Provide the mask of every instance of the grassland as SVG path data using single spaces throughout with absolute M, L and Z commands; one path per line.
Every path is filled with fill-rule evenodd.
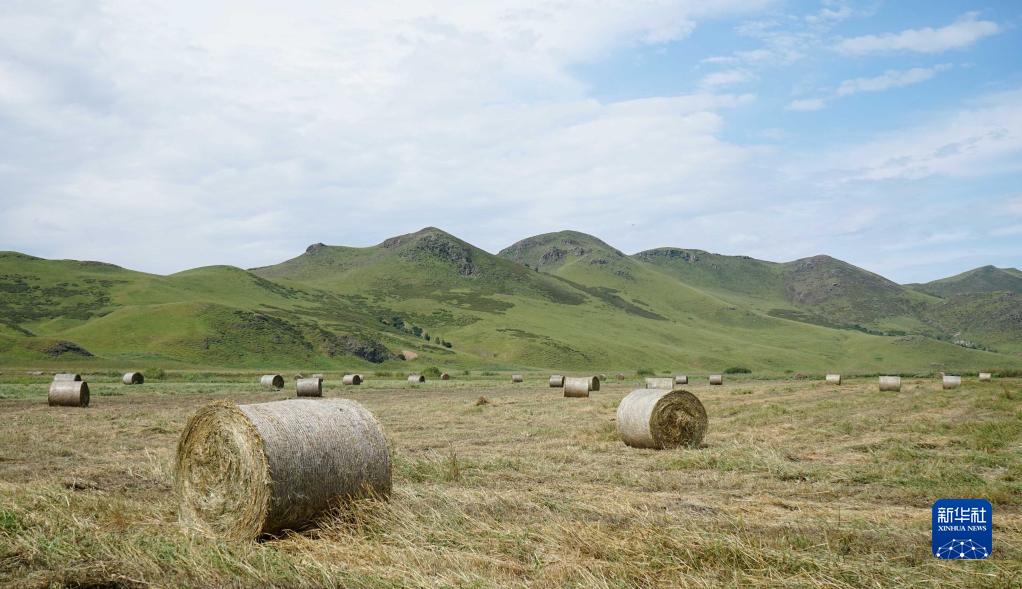
M 388 503 L 365 502 L 325 519 L 318 530 L 255 544 L 227 544 L 190 536 L 177 526 L 171 472 L 177 438 L 187 417 L 203 402 L 220 399 L 249 402 L 286 398 L 289 392 L 258 391 L 254 373 L 172 373 L 137 388 L 118 385 L 113 374 L 90 375 L 94 405 L 87 409 L 51 409 L 44 404 L 48 378 L 0 374 L 0 585 L 19 587 L 249 586 L 458 587 L 774 587 L 1017 587 L 1022 585 L 1022 380 L 1006 378 L 984 385 L 969 379 L 960 390 L 941 391 L 933 378 L 907 380 L 901 394 L 878 393 L 873 379 L 854 379 L 837 388 L 816 380 L 729 380 L 723 387 L 708 387 L 697 377 L 690 388 L 706 404 L 711 425 L 703 448 L 665 451 L 633 450 L 618 442 L 614 422 L 616 404 L 639 380 L 611 381 L 589 399 L 564 399 L 536 372 L 522 385 L 510 385 L 506 374 L 455 373 L 454 380 L 413 387 L 391 377 L 371 377 L 364 387 L 340 388 L 337 374 L 328 373 L 326 395 L 356 398 L 378 415 L 392 446 L 395 493 Z M 985 562 L 945 562 L 929 556 L 930 504 L 939 497 L 987 497 L 994 505 L 994 556 Z

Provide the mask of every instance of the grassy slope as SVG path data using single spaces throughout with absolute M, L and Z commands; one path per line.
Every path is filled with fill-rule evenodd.
M 923 284 L 908 285 L 921 292 L 925 292 L 940 297 L 950 297 L 956 295 L 976 293 L 1007 292 L 1022 294 L 1022 272 L 1014 268 L 998 268 L 988 265 L 953 276 Z

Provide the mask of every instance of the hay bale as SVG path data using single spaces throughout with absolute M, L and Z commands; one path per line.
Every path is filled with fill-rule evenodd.
M 675 375 L 674 380 L 674 385 L 687 385 L 689 380 L 687 375 Z
M 260 378 L 260 383 L 262 387 L 280 390 L 284 385 L 284 379 L 282 375 L 278 374 L 268 374 L 270 375 L 265 375 Z
M 723 374 L 713 374 L 709 376 L 709 385 L 723 385 Z
M 87 383 L 83 381 L 62 380 L 60 381 L 53 381 L 50 386 L 48 396 L 48 405 L 54 406 L 87 407 L 90 401 L 90 392 Z
M 562 375 L 552 375 L 549 379 L 549 387 L 554 388 L 560 388 L 564 387 L 565 383 L 565 377 Z
M 842 379 L 840 374 L 827 374 L 825 378 L 827 384 L 841 385 Z
M 54 376 L 53 381 L 60 381 L 71 382 L 82 381 L 81 375 L 77 373 L 56 373 Z
M 407 377 L 407 381 L 410 383 L 426 383 L 426 378 L 422 375 L 416 374 L 412 374 Z
M 514 383 L 523 383 L 524 380 L 522 375 L 520 374 L 515 374 L 511 375 L 511 382 Z
M 313 378 L 324 379 L 324 377 L 322 373 L 314 373 L 316 374 L 312 374 L 310 378 Z
M 626 379 L 625 374 L 621 373 L 617 373 L 616 377 L 618 381 Z
M 671 377 L 647 377 L 645 380 L 645 389 L 661 389 L 672 390 L 674 387 L 675 379 Z
M 593 385 L 594 379 L 591 377 L 565 377 L 563 386 L 564 390 L 564 397 L 571 397 L 575 398 L 582 397 L 588 397 Z
M 942 389 L 947 390 L 957 388 L 961 385 L 961 376 L 947 375 L 942 376 Z
M 362 376 L 359 374 L 347 374 L 342 377 L 342 385 L 360 385 L 363 380 Z
M 600 391 L 601 381 L 597 376 L 592 376 L 588 377 L 590 381 L 590 391 Z
M 901 376 L 879 376 L 879 391 L 890 391 L 899 392 L 901 388 Z
M 988 372 L 981 372 L 978 374 L 978 378 L 980 382 L 990 382 L 992 379 L 992 374 Z
M 703 404 L 691 392 L 680 390 L 647 388 L 634 390 L 622 400 L 617 409 L 617 426 L 619 435 L 626 445 L 633 447 L 662 449 L 685 446 L 696 447 L 701 443 L 708 426 L 708 417 Z
M 445 372 L 441 374 L 440 379 L 443 380 L 450 380 L 450 376 L 449 373 Z
M 211 536 L 236 540 L 247 540 L 305 527 L 340 501 L 369 497 L 387 497 L 391 490 L 391 470 L 387 442 L 379 423 L 365 407 L 348 399 L 290 400 L 238 406 L 222 401 L 206 405 L 189 419 L 178 443 L 175 471 L 175 487 L 179 502 L 179 519 L 182 525 Z
M 122 379 L 122 383 L 126 385 L 140 385 L 144 383 L 144 375 L 140 372 L 128 372 L 123 375 Z
M 322 397 L 322 385 L 323 379 L 314 377 L 301 379 L 296 382 L 297 397 Z

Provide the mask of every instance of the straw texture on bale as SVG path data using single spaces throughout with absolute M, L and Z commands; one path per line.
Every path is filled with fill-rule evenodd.
M 144 384 L 144 375 L 140 372 L 128 372 L 123 375 L 122 379 L 122 383 L 126 385 L 137 385 Z
M 565 382 L 565 377 L 562 375 L 552 375 L 549 379 L 549 386 L 552 388 L 560 388 L 564 386 Z
M 58 373 L 54 375 L 53 381 L 81 381 L 82 379 L 81 375 L 76 373 Z
M 625 444 L 632 447 L 661 449 L 685 446 L 696 447 L 701 443 L 708 427 L 708 418 L 704 407 L 697 397 L 687 391 L 666 389 L 647 389 L 634 390 L 622 400 L 617 409 L 617 426 L 620 437 Z
M 322 379 L 324 378 L 323 374 L 319 373 L 313 373 L 310 378 L 317 378 Z
M 840 385 L 842 381 L 842 378 L 840 374 L 827 374 L 825 378 L 828 384 Z
M 565 377 L 563 386 L 564 390 L 564 397 L 571 397 L 575 398 L 582 397 L 588 397 L 592 387 L 593 379 L 589 377 Z
M 424 383 L 427 381 L 424 375 L 413 374 L 408 376 L 407 380 L 411 383 Z
M 360 385 L 363 380 L 362 376 L 359 374 L 347 374 L 342 377 L 342 385 Z
M 723 385 L 723 376 L 720 374 L 714 374 L 709 376 L 709 385 Z
M 322 397 L 322 378 L 314 378 L 301 379 L 297 381 L 296 386 L 297 396 L 302 397 Z
M 625 379 L 625 375 L 622 373 L 618 373 L 616 376 L 617 380 L 623 380 Z
M 514 383 L 522 383 L 524 380 L 522 375 L 518 374 L 513 374 L 511 377 L 511 382 Z
M 50 386 L 48 396 L 48 405 L 55 406 L 88 407 L 90 400 L 90 394 L 88 385 L 85 381 L 80 381 L 62 380 L 64 381 L 53 381 Z
M 977 375 L 980 382 L 988 382 L 992 380 L 992 374 L 988 372 L 982 372 Z
M 237 540 L 251 540 L 285 531 L 303 529 L 340 501 L 369 497 L 387 498 L 391 490 L 391 467 L 385 435 L 373 415 L 361 405 L 348 399 L 289 400 L 239 406 L 223 401 L 207 404 L 190 418 L 179 440 L 175 468 L 175 487 L 179 503 L 179 521 L 186 527 L 214 537 Z
M 591 391 L 600 391 L 601 381 L 596 375 L 591 377 L 585 377 L 590 379 L 590 387 Z
M 274 389 L 282 389 L 284 385 L 284 379 L 282 375 L 276 374 L 269 374 L 261 376 L 260 383 L 262 387 Z
M 675 380 L 671 377 L 647 377 L 645 380 L 645 389 L 665 389 L 670 390 L 674 388 Z
M 674 380 L 674 384 L 679 385 L 687 385 L 689 380 L 687 375 L 675 375 Z
M 901 380 L 900 376 L 879 376 L 879 391 L 891 391 L 898 392 L 901 388 Z
M 944 375 L 942 378 L 942 388 L 946 390 L 951 389 L 958 388 L 961 384 L 961 376 Z
M 450 377 L 449 373 L 445 372 L 441 374 L 440 379 L 443 380 L 448 380 L 451 378 Z

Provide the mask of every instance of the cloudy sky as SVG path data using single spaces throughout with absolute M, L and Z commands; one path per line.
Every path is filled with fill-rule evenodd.
M 0 248 L 53 258 L 97 259 L 161 274 L 207 264 L 266 265 L 296 256 L 311 242 L 363 246 L 434 224 L 492 252 L 526 236 L 568 228 L 590 233 L 629 253 L 669 245 L 783 261 L 820 253 L 833 255 L 902 282 L 930 280 L 981 265 L 1022 266 L 1022 3 L 1003 1 L 564 0 L 430 2 L 63 0 L 6 0 L 0 3 Z

